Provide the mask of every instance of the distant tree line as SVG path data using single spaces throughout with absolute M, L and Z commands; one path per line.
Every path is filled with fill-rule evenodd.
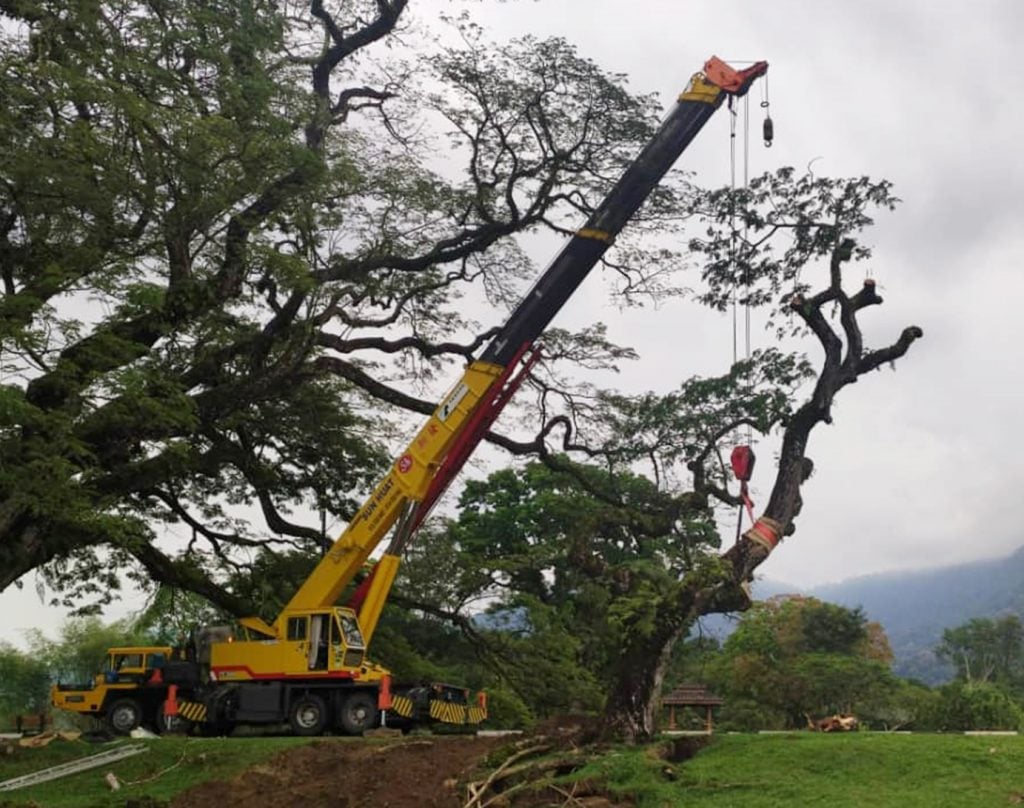
M 801 729 L 813 720 L 836 713 L 855 714 L 863 726 L 874 730 L 957 731 L 977 729 L 1015 730 L 1024 726 L 1024 627 L 1016 616 L 974 620 L 946 631 L 936 653 L 956 666 L 955 680 L 935 688 L 891 673 L 892 652 L 881 625 L 868 621 L 863 612 L 801 596 L 781 596 L 757 604 L 739 619 L 736 628 L 725 641 L 698 635 L 678 644 L 669 665 L 663 693 L 683 682 L 700 682 L 725 699 L 716 716 L 716 725 L 724 730 Z M 403 603 L 388 605 L 376 648 L 378 658 L 406 680 L 453 680 L 488 691 L 493 726 L 525 727 L 545 718 L 568 713 L 597 713 L 603 705 L 610 676 L 606 660 L 616 653 L 622 627 L 611 604 L 584 587 L 561 587 L 556 580 L 510 584 L 516 595 L 456 626 L 441 607 L 425 609 L 407 594 Z M 93 615 L 69 620 L 55 640 L 33 631 L 27 637 L 28 651 L 0 644 L 0 724 L 13 715 L 45 711 L 52 680 L 86 682 L 102 664 L 106 648 L 115 644 L 172 644 L 180 639 L 190 619 L 217 620 L 197 598 L 164 590 L 137 619 L 106 624 Z M 680 718 L 700 727 L 703 717 L 683 712 Z M 444 545 L 446 534 L 434 533 L 431 546 Z

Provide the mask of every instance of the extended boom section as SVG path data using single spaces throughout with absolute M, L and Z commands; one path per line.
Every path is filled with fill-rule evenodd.
M 600 205 L 564 247 L 481 356 L 481 360 L 503 365 L 523 343 L 530 343 L 538 337 L 611 245 L 614 239 L 642 204 L 728 95 L 744 95 L 754 80 L 766 72 L 768 63 L 760 62 L 743 71 L 735 71 L 714 58 L 705 65 L 705 72 L 695 75 L 652 139 L 630 165 Z M 720 76 L 724 85 L 731 77 L 731 90 L 711 82 L 710 75 Z

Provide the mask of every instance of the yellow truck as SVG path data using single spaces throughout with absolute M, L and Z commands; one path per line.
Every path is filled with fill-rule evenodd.
M 162 681 L 162 667 L 172 657 L 173 649 L 168 646 L 126 646 L 109 648 L 103 669 L 87 684 L 54 684 L 51 690 L 51 702 L 54 707 L 103 720 L 116 734 L 127 734 L 143 723 L 157 730 L 163 727 L 163 706 L 166 699 L 166 688 Z

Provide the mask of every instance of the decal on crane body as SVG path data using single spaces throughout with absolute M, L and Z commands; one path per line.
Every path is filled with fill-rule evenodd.
M 450 396 L 441 406 L 438 410 L 437 416 L 439 420 L 444 421 L 454 412 L 457 406 L 470 391 L 468 386 L 464 382 L 460 382 Z
M 367 503 L 361 514 L 358 517 L 360 521 L 368 521 L 390 492 L 394 484 L 394 479 L 389 476 L 379 487 L 371 501 Z

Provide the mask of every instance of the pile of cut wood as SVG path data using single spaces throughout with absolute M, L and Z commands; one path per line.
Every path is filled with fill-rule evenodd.
M 838 713 L 821 719 L 812 719 L 808 716 L 808 724 L 811 731 L 830 732 L 840 732 L 855 731 L 859 729 L 859 721 L 854 715 L 842 714 Z

